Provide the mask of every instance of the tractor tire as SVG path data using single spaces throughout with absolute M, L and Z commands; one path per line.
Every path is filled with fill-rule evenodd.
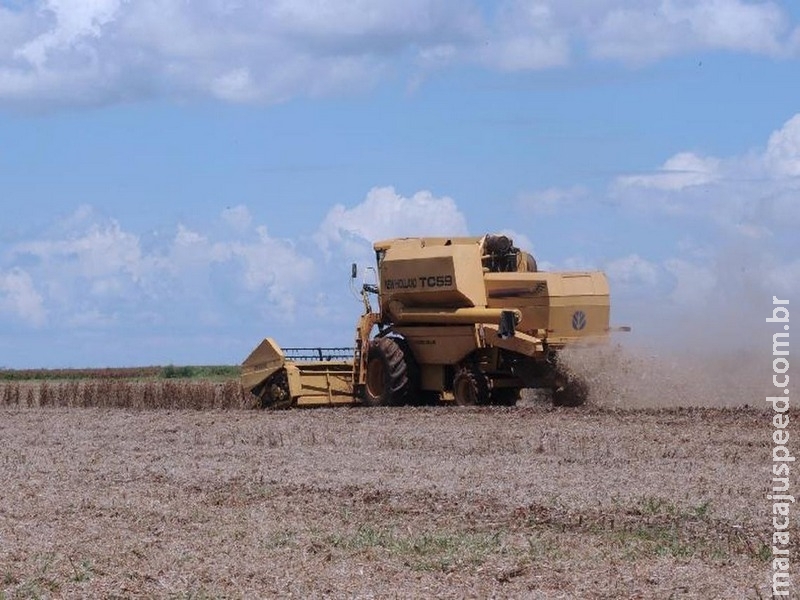
M 363 399 L 364 404 L 368 406 L 386 406 L 403 404 L 411 398 L 413 384 L 407 354 L 404 350 L 404 340 L 387 337 L 373 339 L 370 343 L 368 354 L 366 382 Z
M 464 406 L 471 406 L 488 404 L 490 396 L 488 380 L 484 374 L 478 370 L 473 368 L 462 368 L 455 376 L 453 382 L 453 390 L 454 400 L 457 405 Z

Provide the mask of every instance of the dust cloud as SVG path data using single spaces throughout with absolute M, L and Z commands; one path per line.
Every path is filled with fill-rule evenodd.
M 682 354 L 631 345 L 614 344 L 604 347 L 570 348 L 561 353 L 561 362 L 569 372 L 585 380 L 589 386 L 589 404 L 606 408 L 730 407 L 766 407 L 764 397 L 774 392 L 771 382 L 771 359 L 760 353 L 744 350 L 728 353 L 711 354 L 706 352 L 688 351 Z
M 570 371 L 586 380 L 590 387 L 589 403 L 605 407 L 767 407 L 764 397 L 778 395 L 772 382 L 773 334 L 784 329 L 764 321 L 772 314 L 772 297 L 793 298 L 797 282 L 774 268 L 768 255 L 741 248 L 719 248 L 706 263 L 707 270 L 688 284 L 678 282 L 672 290 L 628 296 L 623 291 L 615 296 L 612 284 L 612 325 L 632 325 L 631 334 L 613 334 L 611 344 L 602 347 L 570 348 L 562 353 L 561 361 Z M 798 368 L 789 369 L 790 381 L 799 382 Z

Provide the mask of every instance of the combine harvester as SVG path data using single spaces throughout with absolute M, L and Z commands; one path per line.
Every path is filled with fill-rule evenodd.
M 276 409 L 297 406 L 361 405 L 378 406 L 452 401 L 460 405 L 515 404 L 523 387 L 551 388 L 555 405 L 576 406 L 585 402 L 588 386 L 559 367 L 559 351 L 572 344 L 607 341 L 609 334 L 609 285 L 603 272 L 539 272 L 532 256 L 515 247 L 507 236 L 489 235 L 481 237 L 445 238 L 399 238 L 375 243 L 379 284 L 362 284 L 364 311 L 357 323 L 354 348 L 310 348 L 282 349 L 268 337 L 242 363 L 242 386 L 261 399 L 261 406 Z M 377 296 L 378 310 L 373 309 L 371 296 Z M 352 277 L 355 281 L 358 272 L 353 264 Z

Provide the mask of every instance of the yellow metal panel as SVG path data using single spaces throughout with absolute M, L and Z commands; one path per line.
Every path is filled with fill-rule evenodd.
M 443 306 L 455 308 L 486 305 L 486 296 L 481 259 L 480 237 L 472 243 L 426 245 L 424 238 L 388 246 L 380 266 L 381 309 L 385 312 L 390 301 L 397 300 L 408 306 Z
M 485 277 L 490 307 L 517 308 L 523 313 L 519 331 L 534 336 L 547 336 L 548 343 L 558 345 L 580 338 L 606 336 L 609 325 L 610 311 L 609 288 L 605 275 L 601 272 L 580 272 L 552 273 L 546 272 L 518 273 L 487 273 Z
M 303 387 L 302 379 L 300 371 L 296 364 L 292 363 L 288 363 L 286 367 L 290 395 L 292 398 L 296 398 L 302 393 Z
M 407 308 L 394 299 L 388 306 L 394 321 L 399 324 L 426 324 L 431 325 L 436 324 L 459 325 L 481 323 L 498 323 L 504 309 L 498 308 L 469 307 L 461 308 Z M 521 322 L 522 316 L 520 311 L 515 309 L 507 309 L 513 312 L 517 323 Z
M 532 357 L 538 357 L 543 355 L 543 347 L 541 339 L 519 332 L 512 337 L 504 339 L 499 338 L 499 327 L 491 325 L 483 325 L 484 336 L 487 344 L 491 346 L 508 350 Z
M 470 353 L 480 346 L 475 325 L 466 325 L 464 326 L 410 326 L 396 327 L 394 330 L 405 337 L 418 364 L 446 365 L 458 363 Z
M 244 388 L 250 390 L 257 386 L 284 366 L 285 360 L 282 352 L 279 346 L 270 338 L 266 338 L 253 350 L 243 363 L 241 369 L 241 381 Z
M 352 362 L 346 361 L 321 361 L 319 362 L 310 362 L 296 363 L 292 365 L 297 371 L 299 383 L 299 389 L 292 387 L 292 396 L 297 398 L 297 402 L 301 405 L 301 399 L 307 397 L 326 398 L 325 404 L 352 402 L 353 393 L 352 370 Z

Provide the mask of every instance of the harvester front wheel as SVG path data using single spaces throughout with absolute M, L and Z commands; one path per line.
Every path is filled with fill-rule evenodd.
M 485 375 L 478 370 L 473 368 L 464 368 L 457 373 L 453 381 L 453 393 L 455 404 L 463 406 L 468 406 L 484 404 L 488 403 L 490 394 L 488 381 Z
M 381 406 L 402 404 L 408 399 L 411 386 L 408 362 L 399 341 L 389 337 L 373 339 L 370 343 L 367 366 L 366 381 L 363 400 L 366 405 L 373 406 Z

